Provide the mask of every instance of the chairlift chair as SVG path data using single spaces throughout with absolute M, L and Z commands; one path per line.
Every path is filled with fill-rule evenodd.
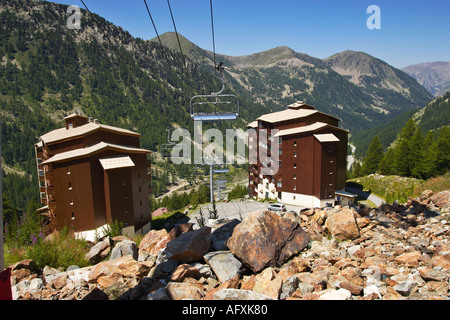
M 225 86 L 222 72 L 225 68 L 222 61 L 216 68 L 220 71 L 222 82 L 222 87 L 220 91 L 212 93 L 208 95 L 197 95 L 191 98 L 190 103 L 190 112 L 191 118 L 195 121 L 225 121 L 236 120 L 239 115 L 239 101 L 236 95 L 230 94 L 223 94 Z

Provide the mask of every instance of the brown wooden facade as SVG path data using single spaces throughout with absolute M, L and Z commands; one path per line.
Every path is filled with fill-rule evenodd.
M 270 114 L 259 118 L 249 126 L 257 131 L 257 141 L 252 146 L 258 150 L 257 164 L 249 164 L 249 193 L 251 197 L 262 198 L 270 198 L 290 204 L 295 204 L 309 207 L 320 206 L 327 204 L 334 204 L 335 190 L 341 190 L 345 189 L 346 177 L 347 138 L 349 132 L 339 127 L 339 119 L 334 117 L 314 110 L 314 107 L 299 102 L 290 106 L 289 114 L 281 112 Z M 272 141 L 267 143 L 268 155 L 272 156 L 272 152 L 277 152 L 278 160 L 278 170 L 274 175 L 261 175 L 260 151 L 267 146 L 259 141 L 259 133 L 261 129 L 267 129 L 269 137 L 272 137 Z M 273 139 L 278 139 L 278 150 L 272 150 Z M 321 137 L 331 138 L 330 142 L 321 138 Z M 279 130 L 277 134 L 273 129 Z
M 149 203 L 150 183 L 151 176 L 149 172 L 150 164 L 148 157 L 150 151 L 139 148 L 139 134 L 118 128 L 102 125 L 91 121 L 86 117 L 78 115 L 73 115 L 65 118 L 66 126 L 41 136 L 41 141 L 36 144 L 36 153 L 40 190 L 41 201 L 50 219 L 55 229 L 70 225 L 77 232 L 92 230 L 117 220 L 122 222 L 128 229 L 132 228 L 136 232 L 143 229 L 149 229 L 151 219 Z

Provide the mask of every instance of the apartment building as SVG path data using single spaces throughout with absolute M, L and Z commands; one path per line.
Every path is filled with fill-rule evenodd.
M 314 107 L 299 101 L 288 106 L 286 110 L 263 115 L 247 126 L 256 130 L 256 134 L 249 141 L 250 150 L 257 151 L 256 163 L 249 163 L 249 190 L 250 196 L 258 199 L 269 198 L 283 203 L 309 207 L 323 207 L 336 204 L 336 190 L 344 190 L 346 181 L 347 138 L 349 131 L 339 127 L 340 120 L 333 116 L 317 111 Z M 278 170 L 270 174 L 264 174 L 263 167 L 268 165 L 260 160 L 265 153 L 272 159 L 278 159 Z M 260 141 L 260 133 L 263 129 L 267 130 L 267 143 Z M 276 158 L 271 155 L 276 151 Z M 274 151 L 273 145 L 278 145 Z
M 151 226 L 151 215 L 149 205 L 149 199 L 151 175 L 149 171 L 151 164 L 149 158 L 151 151 L 140 148 L 140 134 L 131 131 L 98 123 L 98 121 L 81 115 L 73 114 L 64 118 L 65 126 L 42 135 L 39 142 L 35 144 L 36 159 L 42 207 L 39 212 L 48 218 L 53 228 L 71 227 L 78 233 L 92 237 L 92 233 L 105 225 L 117 220 L 124 224 L 124 233 L 130 235 L 140 232 L 145 233 L 149 231 Z

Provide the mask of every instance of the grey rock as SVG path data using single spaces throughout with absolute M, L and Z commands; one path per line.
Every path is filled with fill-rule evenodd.
M 287 278 L 285 282 L 283 284 L 281 289 L 280 300 L 283 300 L 289 297 L 295 292 L 299 285 L 300 281 L 300 279 L 299 278 L 295 276 L 290 276 L 292 277 Z
M 399 283 L 393 287 L 397 292 L 404 296 L 410 296 L 408 295 L 412 292 L 410 291 L 418 284 L 414 281 L 410 280 L 406 280 Z
M 222 283 L 232 278 L 237 275 L 242 267 L 242 263 L 238 260 L 228 251 L 217 251 L 213 252 L 210 252 L 203 256 L 206 262 L 207 262 L 217 277 L 218 280 Z
M 115 245 L 115 246 L 111 252 L 110 260 L 113 260 L 127 255 L 131 255 L 136 261 L 138 258 L 138 249 L 136 243 L 132 241 L 128 240 L 123 240 Z
M 274 299 L 268 296 L 255 292 L 251 290 L 231 289 L 222 289 L 220 290 L 219 290 L 213 294 L 213 299 L 216 300 L 274 300 Z

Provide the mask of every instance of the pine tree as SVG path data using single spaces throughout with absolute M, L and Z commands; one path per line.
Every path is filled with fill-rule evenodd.
M 382 148 L 383 148 L 377 136 L 375 136 L 370 145 L 365 159 L 364 160 L 362 167 L 362 174 L 365 175 L 371 174 L 377 172 L 379 165 L 379 164 L 383 157 L 383 152 Z
M 411 151 L 412 147 L 411 142 L 413 136 L 416 130 L 416 125 L 412 117 L 406 124 L 403 128 L 399 136 L 398 143 L 395 149 L 395 174 L 402 176 L 411 176 L 411 172 L 413 167 L 414 159 L 414 155 Z
M 442 128 L 442 129 L 437 140 L 436 145 L 436 166 L 437 174 L 440 175 L 446 173 L 450 168 L 450 128 L 446 126 Z
M 389 148 L 380 162 L 378 170 L 380 174 L 387 175 L 391 175 L 395 174 L 395 153 L 394 148 Z
M 432 132 L 433 131 L 429 131 L 424 141 L 423 156 L 423 164 L 422 179 L 428 179 L 436 175 L 436 152 L 437 144 L 434 136 Z
M 424 140 L 422 130 L 418 126 L 415 133 L 410 142 L 410 147 L 411 157 L 413 161 L 411 164 L 411 176 L 417 178 L 423 178 L 423 174 L 425 165 L 424 160 Z

